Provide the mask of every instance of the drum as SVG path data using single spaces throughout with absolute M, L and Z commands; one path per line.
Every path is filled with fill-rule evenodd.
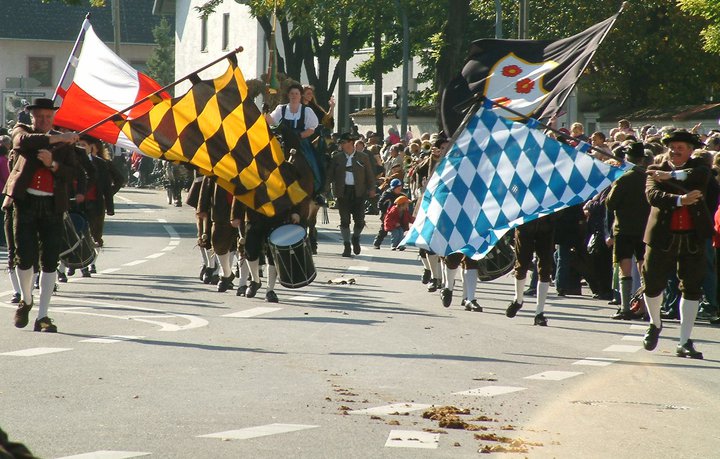
M 288 288 L 299 288 L 310 284 L 316 278 L 316 273 L 310 247 L 307 241 L 306 230 L 301 225 L 288 224 L 277 228 L 269 235 L 269 247 L 274 260 L 280 284 Z
M 95 244 L 90 232 L 89 224 L 83 215 L 75 212 L 66 212 L 63 217 L 63 246 L 61 247 L 60 260 L 68 267 L 76 269 L 81 269 L 86 267 L 93 263 L 97 255 Z
M 516 259 L 516 255 L 514 249 L 514 230 L 510 230 L 504 235 L 484 258 L 478 261 L 479 265 L 477 270 L 480 281 L 490 281 L 498 278 L 510 272 L 514 267 Z

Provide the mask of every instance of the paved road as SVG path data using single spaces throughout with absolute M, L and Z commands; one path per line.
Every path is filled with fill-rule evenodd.
M 466 312 L 459 305 L 459 284 L 451 308 L 442 308 L 438 294 L 428 294 L 419 281 L 420 268 L 416 251 L 371 250 L 370 244 L 378 223 L 371 216 L 361 256 L 342 259 L 336 213 L 330 212 L 331 223 L 322 227 L 317 281 L 302 290 L 277 289 L 281 303 L 274 305 L 263 302 L 264 286 L 254 300 L 218 292 L 196 280 L 200 265 L 191 209 L 168 207 L 160 191 L 124 189 L 118 194 L 118 214 L 108 219 L 106 246 L 98 261 L 99 274 L 90 279 L 74 277 L 54 296 L 51 311 L 61 333 L 48 335 L 13 328 L 8 278 L 0 279 L 1 308 L 5 323 L 0 334 L 0 424 L 13 438 L 26 442 L 37 455 L 48 458 L 372 458 L 474 458 L 482 448 L 527 448 L 523 457 L 717 457 L 718 383 L 720 351 L 717 327 L 698 325 L 694 338 L 707 359 L 700 362 L 674 357 L 678 323 L 668 323 L 655 353 L 640 349 L 644 324 L 609 321 L 610 307 L 587 297 L 550 297 L 546 311 L 550 327 L 533 327 L 531 312 L 523 310 L 512 321 L 503 315 L 512 290 L 508 276 L 477 287 L 484 313 Z M 440 421 L 422 417 L 432 407 L 455 407 L 468 412 L 448 421 L 452 424 L 465 423 L 465 429 L 440 427 Z M 354 279 L 354 284 L 328 284 L 337 278 Z M 493 435 L 515 443 L 491 442 Z

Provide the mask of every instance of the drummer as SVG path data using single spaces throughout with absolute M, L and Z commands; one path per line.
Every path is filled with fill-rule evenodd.
M 250 282 L 245 292 L 247 298 L 254 298 L 261 286 L 259 260 L 261 254 L 264 250 L 268 262 L 267 275 L 268 283 L 265 298 L 265 302 L 278 304 L 279 300 L 274 290 L 278 275 L 273 258 L 267 246 L 269 234 L 276 228 L 286 223 L 301 224 L 300 213 L 296 207 L 294 207 L 285 212 L 277 214 L 272 217 L 268 217 L 244 206 L 236 200 L 231 213 L 231 225 L 236 228 L 241 227 L 243 213 L 246 220 L 245 229 L 245 257 L 250 273 Z
M 30 311 L 34 304 L 32 294 L 33 264 L 39 260 L 41 271 L 39 279 L 39 303 L 37 319 L 34 324 L 34 331 L 47 332 L 57 332 L 57 327 L 48 316 L 49 303 L 55 286 L 59 255 L 62 239 L 63 214 L 69 207 L 68 186 L 75 176 L 78 165 L 73 145 L 80 139 L 76 133 L 62 133 L 52 130 L 56 107 L 51 99 L 37 98 L 29 108 L 32 118 L 32 125 L 17 123 L 12 132 L 13 154 L 16 159 L 4 190 L 6 197 L 3 203 L 3 209 L 14 205 L 14 219 L 16 254 L 16 271 L 21 290 L 21 299 L 15 314 L 14 324 L 18 329 L 28 325 Z

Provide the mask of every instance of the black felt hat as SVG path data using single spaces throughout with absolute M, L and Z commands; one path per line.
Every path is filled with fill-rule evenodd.
M 668 133 L 662 137 L 661 142 L 666 146 L 673 142 L 683 142 L 688 143 L 694 146 L 694 148 L 699 148 L 703 146 L 698 135 L 695 134 L 683 129 L 679 129 Z
M 347 132 L 346 133 L 342 133 L 339 138 L 338 141 L 342 143 L 343 142 L 351 141 L 353 142 L 359 139 L 358 138 L 358 137 L 351 133 Z
M 43 109 L 58 110 L 60 107 L 55 107 L 52 99 L 46 98 L 36 98 L 30 106 L 26 107 L 30 110 L 37 109 Z

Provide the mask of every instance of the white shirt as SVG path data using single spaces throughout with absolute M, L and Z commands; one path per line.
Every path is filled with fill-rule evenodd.
M 349 155 L 346 153 L 346 161 L 345 184 L 346 186 L 355 185 L 354 180 L 354 175 L 352 171 L 352 164 L 354 156 L 354 153 Z
M 282 117 L 282 111 L 283 107 L 287 107 L 285 110 L 285 120 L 294 121 L 293 126 L 296 127 L 297 122 L 300 118 L 300 109 L 299 111 L 292 113 L 289 104 L 286 105 L 278 105 L 270 115 L 270 117 L 274 120 L 275 124 L 280 124 Z M 303 130 L 314 129 L 318 126 L 319 122 L 317 117 L 311 108 L 305 105 L 305 116 L 304 123 L 305 125 Z

